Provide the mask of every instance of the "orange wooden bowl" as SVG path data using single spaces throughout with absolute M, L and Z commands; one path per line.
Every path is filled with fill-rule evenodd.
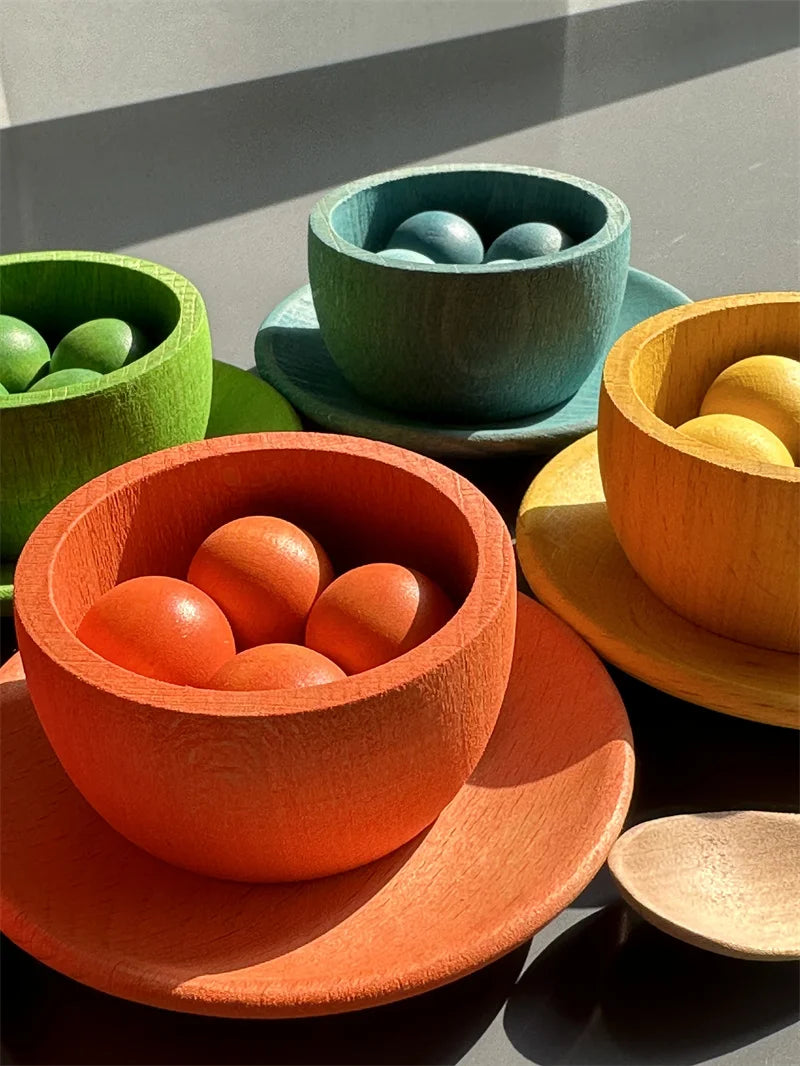
M 288 881 L 328 875 L 367 863 L 402 845 L 431 823 L 464 784 L 481 757 L 497 718 L 509 677 L 515 630 L 515 568 L 511 542 L 500 516 L 482 494 L 460 476 L 427 459 L 386 444 L 330 435 L 283 433 L 239 436 L 192 443 L 130 462 L 92 481 L 57 506 L 33 533 L 17 565 L 15 609 L 20 650 L 33 702 L 48 738 L 68 775 L 90 804 L 121 834 L 159 858 L 203 874 L 245 881 Z M 211 531 L 230 519 L 252 513 L 280 514 L 310 531 L 326 546 L 338 571 L 372 560 L 400 561 L 435 577 L 459 606 L 453 618 L 427 642 L 383 666 L 322 687 L 278 692 L 224 692 L 175 686 L 128 672 L 87 649 L 74 634 L 85 612 L 98 596 L 118 582 L 145 573 L 185 576 L 193 551 Z
M 728 456 L 725 452 L 682 434 L 676 428 L 698 414 L 704 396 L 713 381 L 728 366 L 748 356 L 767 353 L 796 358 L 800 357 L 800 293 L 779 292 L 720 297 L 679 307 L 650 318 L 623 335 L 612 348 L 605 365 L 598 420 L 599 463 L 609 516 L 620 544 L 635 571 L 661 601 L 688 620 L 726 638 L 778 651 L 796 652 L 800 646 L 800 469 Z

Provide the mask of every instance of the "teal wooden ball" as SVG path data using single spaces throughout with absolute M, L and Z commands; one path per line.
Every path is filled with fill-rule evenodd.
M 55 372 L 78 368 L 95 371 L 100 374 L 110 373 L 137 359 L 150 349 L 142 331 L 118 318 L 98 318 L 84 322 L 73 329 L 63 337 L 54 350 L 50 368 Z
M 99 371 L 83 368 L 66 368 L 46 375 L 30 386 L 28 392 L 41 392 L 63 388 L 75 385 L 82 384 L 101 379 L 103 375 Z
M 421 211 L 408 218 L 397 227 L 387 243 L 387 249 L 400 249 L 417 252 L 426 256 L 435 263 L 461 264 L 479 264 L 483 261 L 484 251 L 482 240 L 473 226 L 465 219 L 451 212 L 437 210 Z
M 512 260 L 516 261 L 549 255 L 573 246 L 574 242 L 570 236 L 554 225 L 540 222 L 530 222 L 517 225 L 505 231 L 494 241 L 486 253 L 485 263 Z
M 45 341 L 38 331 L 24 321 L 13 316 L 0 314 L 0 383 L 7 394 L 25 392 L 47 368 L 50 358 L 50 351 Z
M 401 248 L 387 248 L 378 253 L 381 258 L 405 262 L 411 262 L 427 264 L 431 264 L 435 261 L 428 256 L 416 251 L 406 248 Z

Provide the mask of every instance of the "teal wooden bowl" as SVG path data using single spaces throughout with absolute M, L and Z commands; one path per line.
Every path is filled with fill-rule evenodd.
M 0 256 L 0 312 L 26 320 L 42 334 L 52 350 L 61 337 L 81 322 L 97 317 L 118 317 L 143 330 L 154 347 L 140 359 L 93 382 L 50 391 L 15 394 L 0 398 L 0 550 L 4 559 L 16 558 L 34 527 L 54 505 L 90 479 L 127 461 L 167 447 L 203 438 L 208 422 L 212 388 L 211 340 L 205 307 L 197 289 L 182 276 L 159 265 L 126 256 L 92 252 L 59 251 Z
M 583 179 L 536 168 L 494 165 L 449 165 L 399 170 L 365 178 L 330 192 L 315 205 L 309 220 L 308 261 L 311 289 L 324 344 L 345 379 L 362 398 L 389 409 L 437 421 L 488 422 L 519 418 L 554 407 L 573 396 L 610 345 L 622 303 L 629 267 L 630 219 L 626 206 L 614 193 Z M 572 236 L 575 246 L 549 255 L 510 263 L 476 265 L 426 264 L 383 258 L 379 255 L 400 221 L 429 208 L 461 214 L 477 228 L 486 248 L 509 227 L 532 220 L 550 221 Z

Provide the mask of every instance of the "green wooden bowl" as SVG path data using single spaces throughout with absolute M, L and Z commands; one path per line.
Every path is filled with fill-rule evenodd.
M 611 345 L 625 290 L 629 264 L 630 220 L 627 208 L 614 193 L 580 178 L 530 167 L 491 165 L 446 165 L 393 171 L 355 181 L 326 195 L 315 205 L 309 220 L 308 260 L 311 289 L 324 344 L 343 376 L 361 397 L 386 408 L 435 421 L 482 423 L 520 418 L 552 408 L 572 397 Z M 480 232 L 485 247 L 509 227 L 532 220 L 553 222 L 573 237 L 575 246 L 546 256 L 509 263 L 474 265 L 428 264 L 386 259 L 379 256 L 399 222 L 428 208 L 450 211 L 468 219 Z
M 197 289 L 182 276 L 159 265 L 126 256 L 92 252 L 57 251 L 0 256 L 0 312 L 26 320 L 42 334 L 52 350 L 63 335 L 82 322 L 97 317 L 118 317 L 143 330 L 154 347 L 146 355 L 97 381 L 46 392 L 14 394 L 0 399 L 0 549 L 4 559 L 15 558 L 39 520 L 59 501 L 90 479 L 124 462 L 167 447 L 203 438 L 208 423 L 212 386 L 211 340 L 205 307 Z
M 274 388 L 252 373 L 218 360 L 213 360 L 213 385 L 210 411 L 205 438 L 235 435 L 242 433 L 296 431 L 303 429 L 299 415 L 287 400 Z M 0 560 L 0 618 L 12 616 L 13 612 L 13 588 L 15 560 Z

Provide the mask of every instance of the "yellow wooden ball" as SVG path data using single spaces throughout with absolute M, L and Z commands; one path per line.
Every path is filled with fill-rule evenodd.
M 715 380 L 706 394 L 701 407 L 700 415 L 725 414 L 737 415 L 759 422 L 781 440 L 792 456 L 794 463 L 800 463 L 800 361 L 783 356 L 764 354 L 743 359 L 726 368 Z
M 708 414 L 699 416 L 678 427 L 680 432 L 694 439 L 723 450 L 731 456 L 784 466 L 795 466 L 791 454 L 779 438 L 763 425 L 751 419 L 732 414 Z

